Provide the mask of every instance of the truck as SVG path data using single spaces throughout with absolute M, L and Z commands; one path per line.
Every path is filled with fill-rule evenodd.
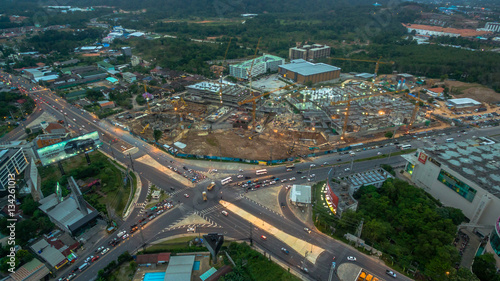
M 208 191 L 211 191 L 215 186 L 216 185 L 215 182 L 211 182 L 211 183 L 207 188 Z
M 204 202 L 205 201 L 207 201 L 207 195 L 206 191 L 203 191 L 202 194 Z

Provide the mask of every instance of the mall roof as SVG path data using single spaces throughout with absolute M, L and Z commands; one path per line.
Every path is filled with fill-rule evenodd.
M 326 64 L 322 63 L 318 63 L 316 64 L 306 61 L 302 59 L 298 59 L 296 60 L 292 60 L 291 63 L 279 66 L 282 68 L 292 72 L 295 72 L 303 76 L 308 76 L 327 72 L 334 71 L 340 71 L 341 68 Z
M 437 161 L 447 166 L 469 180 L 475 183 L 496 196 L 500 198 L 500 143 L 496 143 L 489 139 L 482 137 L 471 140 L 470 139 L 453 143 L 446 143 L 425 149 L 429 157 L 433 158 Z

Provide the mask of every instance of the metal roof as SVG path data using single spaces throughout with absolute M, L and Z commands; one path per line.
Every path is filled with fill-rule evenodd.
M 191 274 L 193 269 L 193 265 L 195 260 L 195 255 L 189 255 L 187 256 L 176 256 L 170 257 L 170 261 L 166 270 L 165 275 L 164 281 L 191 281 Z
M 424 149 L 428 154 L 437 161 L 447 166 L 469 180 L 475 183 L 496 196 L 500 198 L 500 143 L 495 143 L 489 139 L 485 138 L 479 138 L 472 140 L 458 141 L 454 143 L 447 143 Z
M 458 98 L 454 99 L 450 99 L 449 98 L 448 103 L 459 105 L 468 104 L 481 105 L 481 103 L 473 99 L 469 98 Z
M 290 200 L 294 202 L 310 204 L 311 202 L 311 188 L 310 186 L 302 185 L 293 185 L 290 194 Z
M 291 63 L 279 66 L 282 68 L 292 72 L 295 72 L 303 76 L 308 76 L 327 72 L 336 71 L 340 71 L 341 68 L 326 64 L 322 63 L 318 63 L 316 64 L 306 61 L 302 59 L 292 60 Z

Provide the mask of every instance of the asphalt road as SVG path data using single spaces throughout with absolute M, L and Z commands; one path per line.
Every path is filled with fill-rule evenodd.
M 51 114 L 71 125 L 71 129 L 78 133 L 96 131 L 100 133 L 105 144 L 102 149 L 123 163 L 132 166 L 139 173 L 144 184 L 149 181 L 173 195 L 171 199 L 177 207 L 162 214 L 88 267 L 84 272 L 78 274 L 75 280 L 92 280 L 97 276 L 97 272 L 124 251 L 134 252 L 145 244 L 174 235 L 187 233 L 185 228 L 171 230 L 167 228 L 177 220 L 198 211 L 222 228 L 209 227 L 196 229 L 197 233 L 218 232 L 237 239 L 248 240 L 252 237 L 254 242 L 274 257 L 295 268 L 303 264 L 304 258 L 281 241 L 260 229 L 258 225 L 250 225 L 236 215 L 222 216 L 218 202 L 221 195 L 224 200 L 235 204 L 246 211 L 262 219 L 289 234 L 295 236 L 325 249 L 314 266 L 306 261 L 304 265 L 309 269 L 309 277 L 315 280 L 328 280 L 331 262 L 335 255 L 337 264 L 346 262 L 346 256 L 356 256 L 359 265 L 380 277 L 384 278 L 386 267 L 373 258 L 365 255 L 321 233 L 315 232 L 307 233 L 302 229 L 306 226 L 293 215 L 290 210 L 284 209 L 285 217 L 280 216 L 248 200 L 242 199 L 243 188 L 233 186 L 238 182 L 236 175 L 241 174 L 255 178 L 254 168 L 240 172 L 236 169 L 218 168 L 218 173 L 233 174 L 234 181 L 232 186 L 221 186 L 219 181 L 214 189 L 208 193 L 208 201 L 203 201 L 201 194 L 211 179 L 206 179 L 200 182 L 193 188 L 184 186 L 164 174 L 133 160 L 144 155 L 149 155 L 164 165 L 170 165 L 180 170 L 184 166 L 207 174 L 208 168 L 196 166 L 197 161 L 178 160 L 158 149 L 135 138 L 127 132 L 117 128 L 105 121 L 99 120 L 91 114 L 70 105 L 47 90 L 33 93 L 32 97 L 41 98 L 46 101 L 40 107 Z M 294 171 L 288 171 L 283 167 L 268 167 L 269 175 L 273 175 L 282 179 L 296 177 L 295 184 L 308 183 L 300 177 L 314 174 L 313 181 L 323 181 L 332 167 L 335 176 L 368 169 L 384 164 L 399 165 L 405 161 L 399 156 L 355 163 L 354 160 L 375 156 L 379 153 L 388 155 L 399 150 L 389 145 L 359 152 L 355 156 L 334 154 L 311 159 L 306 163 L 296 163 Z M 464 138 L 489 135 L 499 131 L 497 127 L 486 129 L 470 129 L 467 135 L 460 133 L 442 136 L 435 133 L 429 138 L 415 139 L 410 142 L 414 148 L 433 145 L 432 137 L 438 143 L 449 137 Z M 58 272 L 58 276 L 67 276 L 72 268 L 77 267 L 100 246 L 109 247 L 108 242 L 117 235 L 113 234 L 101 240 L 85 252 L 72 267 Z M 119 227 L 118 231 L 127 230 L 145 216 L 141 208 L 135 208 L 131 214 Z M 135 145 L 140 151 L 130 156 L 122 152 Z M 146 197 L 147 188 L 143 188 L 138 202 L 143 202 Z M 18 133 L 8 134 L 4 140 L 14 140 Z M 398 280 L 411 280 L 402 274 L 398 274 Z M 286 255 L 281 251 L 282 247 L 289 249 L 290 254 Z M 286 200 L 285 193 L 281 191 L 279 200 Z M 25 82 L 17 82 L 28 88 L 29 84 Z M 260 239 L 261 234 L 267 236 L 267 240 Z M 212 162 L 213 167 L 218 167 L 217 162 Z M 187 199 L 183 194 L 191 195 Z

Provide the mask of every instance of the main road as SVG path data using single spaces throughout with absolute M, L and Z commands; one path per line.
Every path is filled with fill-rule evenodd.
M 310 234 L 304 231 L 305 224 L 296 218 L 286 207 L 283 211 L 284 216 L 279 215 L 245 198 L 243 189 L 234 185 L 228 187 L 217 185 L 208 195 L 208 201 L 203 201 L 201 194 L 212 179 L 206 179 L 199 182 L 193 187 L 182 184 L 150 166 L 133 160 L 148 155 L 164 166 L 169 166 L 184 172 L 186 168 L 196 170 L 215 179 L 220 178 L 215 174 L 209 174 L 209 167 L 203 162 L 177 159 L 103 120 L 99 120 L 92 114 L 81 109 L 74 107 L 47 89 L 43 89 L 29 94 L 36 99 L 38 107 L 62 120 L 66 120 L 65 124 L 76 133 L 99 132 L 105 144 L 101 149 L 119 161 L 125 163 L 139 173 L 143 182 L 149 181 L 172 195 L 171 199 L 176 207 L 160 215 L 95 262 L 87 269 L 78 275 L 76 280 L 92 280 L 97 276 L 97 272 L 126 250 L 132 253 L 144 246 L 159 239 L 186 233 L 186 228 L 169 228 L 181 219 L 195 212 L 212 222 L 212 226 L 196 227 L 196 232 L 201 233 L 218 232 L 239 240 L 252 240 L 261 248 L 294 269 L 304 264 L 309 270 L 309 278 L 316 280 L 328 280 L 331 262 L 335 256 L 337 263 L 347 262 L 346 256 L 356 256 L 358 264 L 372 273 L 384 278 L 386 267 L 377 260 L 360 253 L 350 247 L 314 230 Z M 335 154 L 316 158 L 297 164 L 295 170 L 288 171 L 283 167 L 268 168 L 269 173 L 279 178 L 297 178 L 296 183 L 306 183 L 308 179 L 315 181 L 324 180 L 333 165 L 337 176 L 368 169 L 384 164 L 399 165 L 405 163 L 400 156 L 390 157 L 391 153 L 398 151 L 395 146 L 389 144 L 372 149 L 359 151 L 354 155 L 343 155 Z M 222 196 L 225 201 L 235 204 L 245 211 L 256 216 L 286 233 L 324 249 L 315 264 L 311 264 L 305 260 L 303 256 L 291 250 L 289 255 L 282 254 L 281 247 L 291 249 L 291 246 L 267 233 L 257 225 L 252 225 L 235 215 L 224 216 L 220 213 L 222 206 L 218 203 Z M 456 131 L 444 136 L 435 133 L 427 138 L 409 140 L 414 147 L 421 147 L 441 142 L 447 137 L 465 137 L 489 135 L 497 128 L 480 130 L 472 129 L 468 136 Z M 211 166 L 217 168 L 220 174 L 242 175 L 255 178 L 255 167 L 238 171 L 245 165 L 212 162 Z M 142 209 L 137 207 L 119 227 L 118 231 L 129 230 L 131 225 L 135 224 L 146 215 Z M 370 161 L 354 162 L 359 159 L 375 156 L 380 153 L 390 156 Z M 68 275 L 70 270 L 84 263 L 85 254 L 71 268 L 59 272 L 63 276 Z M 108 243 L 114 236 L 103 238 L 95 247 L 108 247 Z M 31 90 L 30 83 L 18 78 L 17 84 Z M 142 188 L 138 202 L 145 201 L 147 188 Z M 138 152 L 131 155 L 125 153 L 132 147 L 137 147 Z M 404 280 L 411 280 L 400 273 L 397 279 Z M 260 239 L 261 234 L 267 236 L 267 240 Z M 283 191 L 279 200 L 285 200 Z M 9 140 L 14 138 L 8 134 Z M 334 275 L 334 281 L 339 279 Z M 187 199 L 184 194 L 190 195 Z

